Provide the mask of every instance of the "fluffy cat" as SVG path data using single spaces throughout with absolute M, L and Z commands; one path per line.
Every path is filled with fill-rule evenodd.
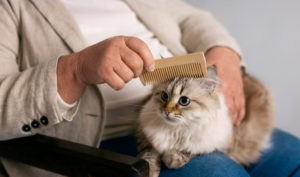
M 224 97 L 219 88 L 219 84 L 215 67 L 209 67 L 207 77 L 194 79 L 192 78 L 179 78 L 163 83 L 156 85 L 153 89 L 153 94 L 143 107 L 138 120 L 138 127 L 137 140 L 139 145 L 140 157 L 148 161 L 150 169 L 150 177 L 157 177 L 159 174 L 161 161 L 169 168 L 178 168 L 183 166 L 194 156 L 217 151 L 222 152 L 238 163 L 245 166 L 258 160 L 260 156 L 261 151 L 267 148 L 269 144 L 269 140 L 274 124 L 274 112 L 272 99 L 268 90 L 264 87 L 262 83 L 244 72 L 243 75 L 243 80 L 246 102 L 246 116 L 238 127 L 233 126 L 226 107 Z

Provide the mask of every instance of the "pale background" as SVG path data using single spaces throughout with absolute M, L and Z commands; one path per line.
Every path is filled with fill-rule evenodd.
M 276 109 L 277 126 L 294 134 L 300 137 L 300 49 L 300 1 L 294 0 L 285 1 L 281 0 L 249 1 L 231 0 L 222 1 L 220 0 L 185 0 L 199 8 L 208 10 L 213 13 L 215 17 L 225 25 L 230 32 L 237 40 L 243 50 L 244 58 L 248 71 L 263 80 L 272 91 L 275 99 Z

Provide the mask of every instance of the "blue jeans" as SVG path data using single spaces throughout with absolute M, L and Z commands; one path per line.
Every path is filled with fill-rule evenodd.
M 277 129 L 275 129 L 272 135 L 272 147 L 263 153 L 261 160 L 257 163 L 244 168 L 220 152 L 215 152 L 208 154 L 195 157 L 187 164 L 181 168 L 177 169 L 169 169 L 164 166 L 162 166 L 160 177 L 250 177 L 300 177 L 300 140 L 297 138 L 287 133 Z M 108 140 L 102 142 L 100 148 L 109 150 L 129 155 L 135 156 L 137 155 L 135 138 L 134 136 L 127 136 L 125 137 Z

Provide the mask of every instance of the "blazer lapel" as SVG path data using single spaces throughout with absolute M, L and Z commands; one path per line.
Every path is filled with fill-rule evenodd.
M 167 46 L 172 53 L 176 55 L 181 55 L 187 53 L 186 49 L 182 46 L 180 37 L 180 30 L 177 24 L 172 17 L 168 16 L 168 14 L 161 12 L 161 9 L 154 3 L 150 1 L 138 0 L 124 0 L 132 9 L 137 15 L 144 24 L 154 33 L 163 44 Z M 49 23 L 50 25 L 62 39 L 70 49 L 73 52 L 79 51 L 87 46 L 87 44 L 78 26 L 72 17 L 62 3 L 58 0 L 30 0 L 41 14 Z
M 86 43 L 82 34 L 78 26 L 72 17 L 68 12 L 67 10 L 59 0 L 31 0 L 31 1 L 44 18 L 48 21 L 50 25 L 62 39 L 70 49 L 73 53 L 74 52 L 78 51 L 86 47 Z

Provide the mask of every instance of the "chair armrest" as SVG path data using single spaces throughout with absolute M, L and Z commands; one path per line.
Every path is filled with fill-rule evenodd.
M 104 177 L 144 177 L 148 176 L 148 164 L 146 161 L 134 157 L 116 153 L 91 147 L 84 145 L 43 135 L 35 135 L 33 136 L 4 141 L 0 141 L 0 156 L 40 168 L 67 176 L 82 177 L 95 177 L 99 176 Z

